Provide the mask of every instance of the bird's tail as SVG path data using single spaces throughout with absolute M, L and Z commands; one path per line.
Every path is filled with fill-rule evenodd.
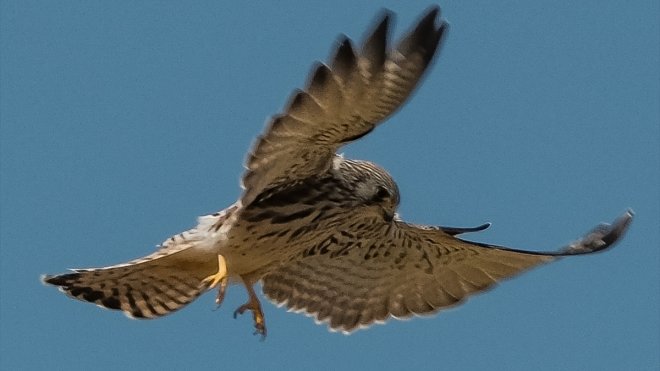
M 205 258 L 200 258 L 199 250 L 195 252 L 193 260 L 189 249 L 166 254 L 159 252 L 133 262 L 109 267 L 92 269 L 77 269 L 70 273 L 59 275 L 41 277 L 44 283 L 59 286 L 60 291 L 74 298 L 92 303 L 105 308 L 123 311 L 127 316 L 135 318 L 154 318 L 168 314 L 181 308 L 195 299 L 209 287 L 202 279 L 217 272 L 217 260 L 213 253 Z
M 223 221 L 227 216 L 226 212 L 200 217 L 197 227 L 173 237 L 164 242 L 159 250 L 148 256 L 122 264 L 103 268 L 83 269 L 74 269 L 73 272 L 54 276 L 46 275 L 41 278 L 44 283 L 59 286 L 59 290 L 71 297 L 110 309 L 120 310 L 130 317 L 137 318 L 154 318 L 168 314 L 181 308 L 195 299 L 208 288 L 209 283 L 203 280 L 218 271 L 217 251 L 205 245 L 209 240 L 210 226 Z

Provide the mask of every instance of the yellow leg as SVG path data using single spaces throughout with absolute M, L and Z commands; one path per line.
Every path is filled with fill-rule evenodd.
M 218 288 L 218 293 L 215 300 L 218 309 L 222 303 L 224 299 L 226 289 L 228 281 L 228 277 L 225 277 L 225 278 L 221 280 L 219 290 Z
M 254 326 L 256 330 L 254 334 L 260 334 L 264 340 L 265 339 L 267 331 L 266 329 L 264 315 L 261 307 L 260 302 L 251 284 L 246 284 L 245 286 L 248 292 L 249 298 L 248 302 L 240 306 L 234 313 L 234 318 L 236 318 L 238 314 L 243 314 L 247 310 L 252 311 L 254 323 Z
M 220 284 L 217 295 L 215 301 L 218 307 L 220 306 L 223 300 L 228 280 L 226 261 L 224 257 L 219 254 L 218 257 L 218 271 L 214 274 L 207 277 L 202 280 L 202 284 L 208 284 L 208 288 L 211 289 L 215 287 Z

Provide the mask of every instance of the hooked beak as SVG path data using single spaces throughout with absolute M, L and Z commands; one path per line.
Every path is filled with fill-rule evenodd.
M 394 214 L 390 213 L 384 209 L 382 209 L 383 213 L 383 219 L 388 223 L 392 222 L 392 221 L 394 218 Z

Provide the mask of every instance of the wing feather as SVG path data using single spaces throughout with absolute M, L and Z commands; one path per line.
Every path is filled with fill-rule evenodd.
M 622 237 L 633 217 L 629 211 L 611 225 L 602 224 L 583 238 L 556 252 L 542 253 L 518 250 L 461 240 L 439 227 L 419 226 L 396 221 L 393 228 L 384 224 L 379 237 L 366 238 L 357 244 L 348 240 L 340 234 L 336 235 L 337 246 L 327 248 L 325 254 L 316 254 L 283 266 L 263 277 L 263 291 L 268 298 L 293 310 L 306 312 L 321 322 L 327 322 L 331 329 L 346 332 L 365 327 L 391 317 L 398 318 L 435 313 L 439 310 L 459 304 L 472 295 L 492 288 L 499 281 L 513 277 L 529 269 L 552 261 L 561 256 L 594 253 L 610 247 Z M 357 246 L 380 246 L 375 254 L 372 248 L 351 248 L 344 254 L 332 254 L 333 248 L 340 249 L 347 243 Z
M 341 145 L 364 136 L 402 105 L 416 86 L 433 58 L 447 25 L 444 21 L 436 22 L 440 10 L 434 6 L 395 47 L 390 49 L 388 39 L 392 14 L 385 11 L 380 21 L 367 37 L 358 54 L 348 38 L 342 37 L 329 65 L 316 63 L 313 67 L 305 89 L 294 91 L 283 113 L 274 116 L 266 126 L 264 133 L 258 137 L 246 162 L 246 172 L 241 180 L 245 190 L 241 199 L 242 205 L 247 206 L 262 192 L 282 184 L 306 178 L 326 171 L 331 165 L 336 152 Z

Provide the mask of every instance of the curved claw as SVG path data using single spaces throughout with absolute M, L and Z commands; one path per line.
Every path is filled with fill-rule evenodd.
M 220 307 L 224 299 L 228 282 L 228 277 L 225 277 L 220 283 L 220 287 L 218 288 L 218 292 L 215 300 L 216 306 L 216 310 Z
M 264 316 L 259 300 L 254 291 L 251 285 L 245 285 L 248 292 L 249 298 L 248 302 L 244 304 L 239 307 L 234 311 L 233 316 L 236 319 L 240 313 L 241 316 L 245 311 L 249 310 L 252 312 L 255 330 L 254 335 L 260 334 L 263 340 L 265 339 L 267 331 L 266 329 Z
M 243 304 L 233 312 L 233 318 L 236 319 L 240 313 L 241 316 L 245 311 L 245 310 L 249 309 L 248 304 Z
M 253 312 L 254 325 L 255 329 L 253 335 L 261 335 L 263 340 L 265 339 L 267 332 L 266 328 L 263 314 L 260 308 L 261 307 L 253 308 L 250 302 L 242 305 L 234 311 L 233 315 L 234 319 L 243 314 L 247 309 Z
M 253 335 L 261 335 L 261 339 L 259 340 L 264 341 L 265 339 L 267 334 L 266 327 L 262 325 L 263 326 L 259 326 L 255 325 L 256 329 Z

